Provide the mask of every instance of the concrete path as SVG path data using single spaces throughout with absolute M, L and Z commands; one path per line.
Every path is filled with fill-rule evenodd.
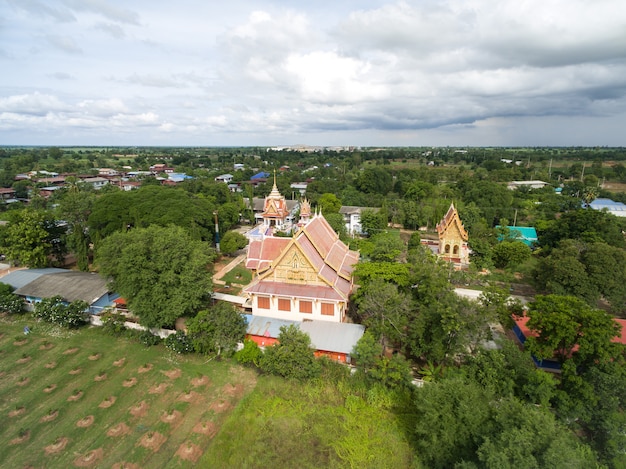
M 221 279 L 222 277 L 240 263 L 246 258 L 246 254 L 244 253 L 239 255 L 226 265 L 220 268 L 213 276 L 213 282 L 220 284 L 225 283 Z

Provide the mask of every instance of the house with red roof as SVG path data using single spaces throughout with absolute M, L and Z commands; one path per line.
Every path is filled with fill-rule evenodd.
M 316 214 L 290 238 L 268 236 L 250 242 L 246 263 L 246 267 L 252 270 L 256 276 L 252 283 L 243 291 L 248 296 L 253 315 L 289 320 L 318 320 L 340 322 L 345 320 L 349 297 L 353 289 L 352 271 L 359 258 L 359 253 L 351 250 L 341 241 L 336 233 L 321 214 Z
M 522 316 L 513 315 L 514 322 L 513 331 L 514 334 L 523 347 L 528 337 L 537 337 L 538 335 L 537 331 L 530 329 L 527 324 L 530 318 L 526 315 Z M 533 356 L 533 360 L 538 367 L 548 371 L 560 372 L 560 363 L 555 359 L 547 359 L 539 360 Z M 620 334 L 612 339 L 612 342 L 626 345 L 626 320 L 614 318 L 614 321 L 620 325 Z M 578 345 L 575 345 L 571 351 L 573 353 L 578 349 Z

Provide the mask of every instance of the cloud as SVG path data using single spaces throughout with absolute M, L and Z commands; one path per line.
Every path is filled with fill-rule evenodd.
M 83 52 L 80 46 L 78 46 L 72 37 L 52 34 L 48 34 L 45 38 L 46 38 L 47 42 L 56 48 L 70 54 L 80 54 Z
M 123 39 L 126 35 L 124 29 L 120 26 L 116 24 L 100 22 L 95 25 L 94 29 L 102 31 L 114 38 L 119 39 Z
M 148 87 L 163 88 L 180 88 L 186 86 L 181 81 L 175 78 L 156 74 L 138 74 L 136 73 L 123 80 L 124 82 Z
M 76 18 L 69 9 L 62 6 L 56 8 L 49 5 L 49 2 L 44 2 L 37 0 L 6 0 L 10 5 L 17 10 L 20 10 L 36 17 L 45 18 L 51 18 L 59 22 L 67 23 L 76 21 Z
M 74 80 L 75 76 L 66 72 L 56 72 L 48 75 L 51 78 L 53 78 L 57 80 Z
M 92 13 L 102 16 L 112 21 L 117 22 L 138 25 L 139 23 L 139 14 L 131 10 L 114 6 L 111 1 L 101 0 L 63 0 L 63 2 L 70 8 L 77 11 Z
M 53 112 L 70 110 L 71 106 L 61 102 L 57 97 L 51 95 L 41 94 L 37 92 L 31 94 L 8 96 L 10 97 L 0 98 L 0 107 L 3 111 L 18 114 L 24 114 L 41 116 Z

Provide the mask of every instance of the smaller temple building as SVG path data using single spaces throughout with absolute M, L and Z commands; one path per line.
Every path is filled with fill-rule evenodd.
M 452 202 L 450 207 L 440 222 L 436 225 L 437 241 L 425 239 L 421 243 L 426 245 L 438 256 L 444 260 L 452 263 L 458 268 L 468 267 L 470 261 L 469 257 L 468 234 L 461 221 L 458 213 Z

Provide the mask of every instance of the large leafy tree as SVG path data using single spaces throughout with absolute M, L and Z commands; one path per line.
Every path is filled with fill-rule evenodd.
M 247 238 L 242 234 L 236 231 L 227 231 L 221 240 L 220 247 L 221 252 L 226 255 L 232 254 L 238 250 L 246 247 L 248 243 Z
M 64 258 L 63 229 L 59 227 L 50 214 L 40 210 L 27 208 L 23 210 L 11 213 L 9 224 L 0 231 L 0 246 L 9 261 L 18 264 L 34 268 L 45 267 L 51 263 L 50 259 L 52 255 L 59 262 Z
M 210 198 L 195 196 L 181 189 L 158 186 L 146 186 L 136 191 L 126 192 L 115 192 L 106 194 L 97 199 L 88 220 L 90 232 L 97 242 L 117 231 L 122 231 L 134 227 L 147 227 L 151 225 L 167 226 L 174 225 L 185 228 L 192 238 L 209 241 L 213 240 L 214 227 L 214 218 L 213 213 L 218 207 Z M 219 219 L 224 222 L 221 227 L 224 231 L 230 227 L 231 222 L 226 223 L 230 218 L 225 215 Z
M 183 228 L 175 226 L 161 227 L 157 225 L 113 234 L 102 241 L 96 252 L 96 262 L 102 275 L 111 279 L 111 288 L 125 298 L 131 311 L 139 316 L 142 324 L 151 327 L 172 326 L 178 317 L 196 313 L 211 291 L 211 263 L 214 258 L 214 253 L 205 243 L 192 239 Z
M 536 331 L 536 335 L 527 339 L 526 346 L 530 352 L 539 358 L 550 358 L 555 357 L 561 362 L 571 359 L 577 367 L 595 365 L 610 362 L 620 354 L 620 346 L 611 341 L 620 334 L 620 327 L 609 314 L 601 310 L 593 309 L 583 301 L 571 296 L 549 295 L 538 296 L 529 305 L 528 314 L 530 318 L 527 324 L 531 330 Z
M 214 354 L 219 356 L 223 353 L 230 353 L 236 350 L 237 344 L 243 341 L 246 330 L 246 321 L 242 314 L 235 309 L 231 304 L 220 302 L 209 310 L 200 311 L 195 317 L 187 320 L 187 333 L 196 351 L 205 354 Z
M 587 242 L 593 242 L 602 241 L 610 245 L 618 247 L 625 247 L 626 245 L 622 231 L 622 225 L 619 219 L 613 215 L 603 211 L 579 209 L 565 213 L 560 218 L 538 232 L 540 245 L 551 248 L 557 246 L 560 241 L 566 239 L 572 239 L 581 240 Z
M 67 222 L 69 230 L 66 237 L 68 248 L 75 254 L 78 268 L 82 271 L 87 271 L 89 268 L 89 248 L 90 240 L 87 222 L 95 200 L 95 193 L 81 188 L 76 182 L 69 185 L 67 192 L 60 199 L 58 210 L 60 218 Z
M 406 338 L 406 329 L 413 311 L 412 299 L 409 295 L 398 290 L 397 286 L 380 279 L 375 279 L 362 287 L 356 300 L 358 315 L 361 321 L 376 338 L 380 341 L 383 346 L 391 345 L 397 347 L 401 346 Z

